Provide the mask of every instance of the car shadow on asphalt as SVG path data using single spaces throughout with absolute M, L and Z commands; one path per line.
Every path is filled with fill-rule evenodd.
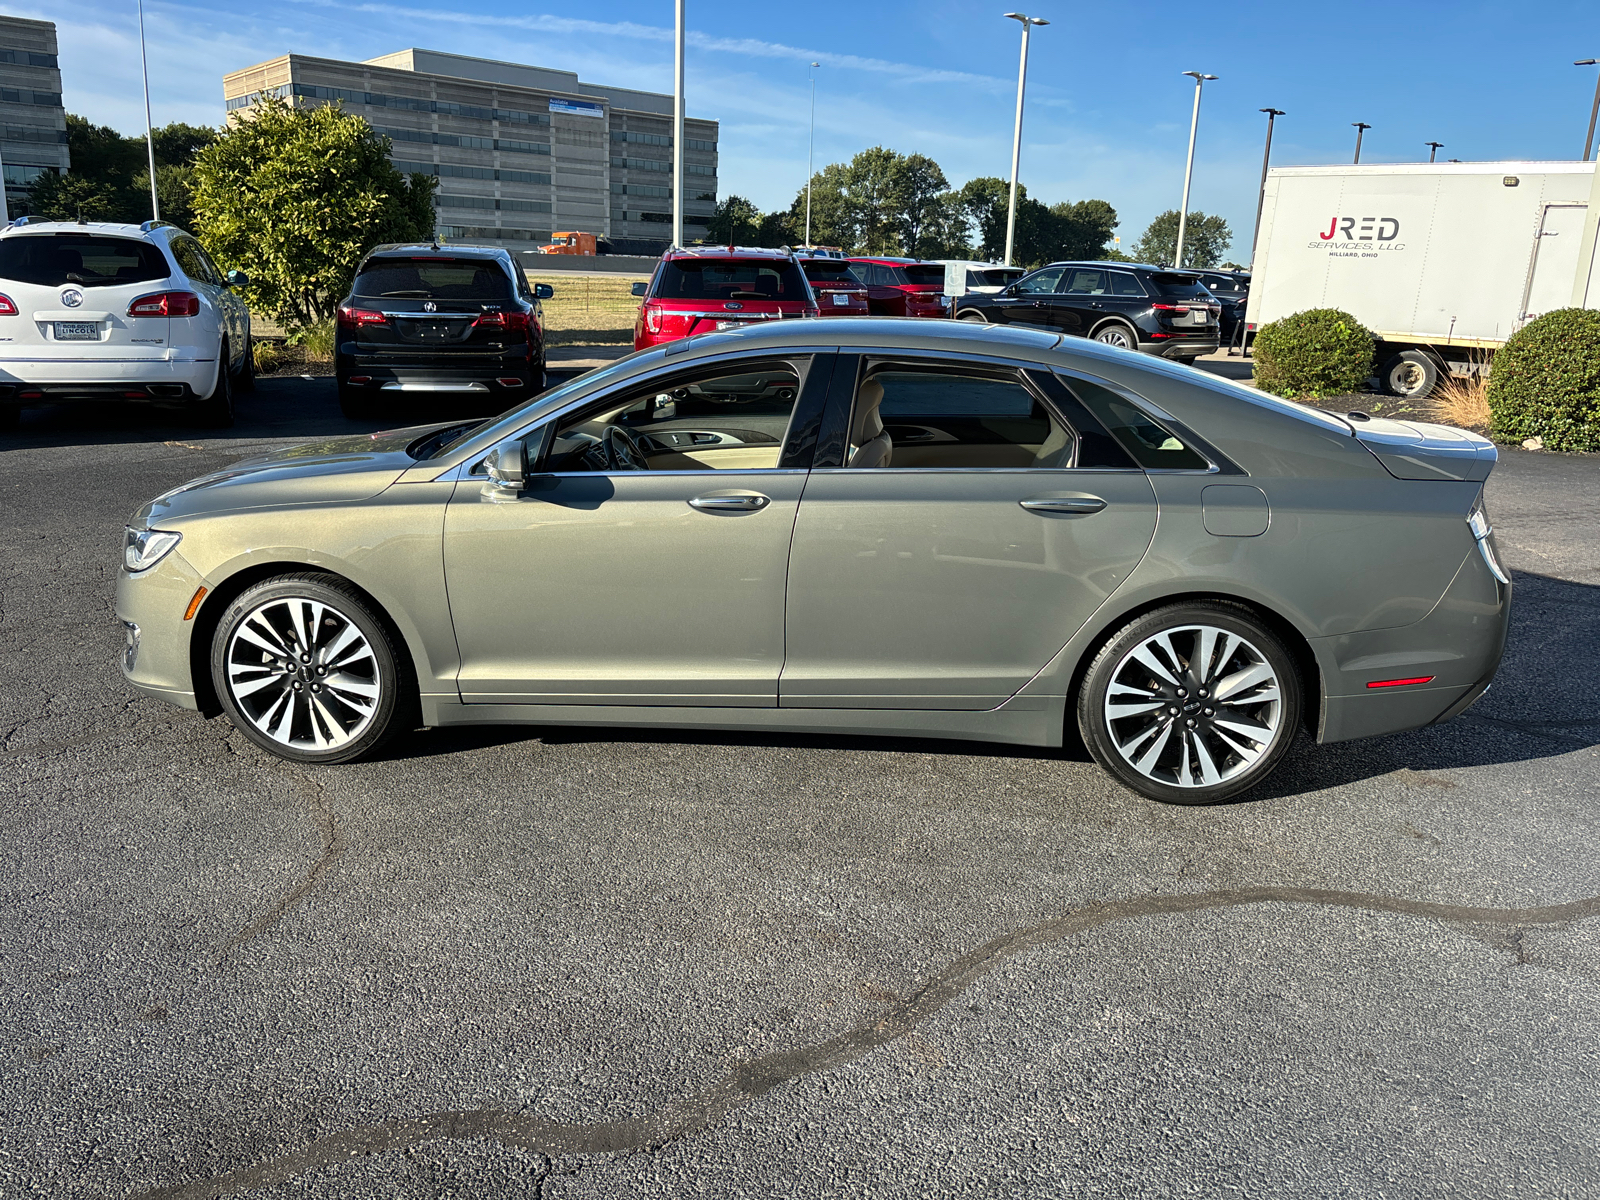
M 1600 587 L 1524 572 L 1514 572 L 1515 600 L 1506 653 L 1492 689 L 1467 713 L 1448 724 L 1377 738 L 1320 746 L 1304 735 L 1266 784 L 1227 803 L 1244 803 L 1288 797 L 1342 786 L 1404 770 L 1431 773 L 1548 758 L 1600 745 L 1600 674 L 1572 670 L 1573 661 L 1600 659 Z M 965 758 L 1052 760 L 1084 764 L 1092 761 L 1073 728 L 1068 729 L 1068 745 L 1058 749 L 906 736 L 789 734 L 764 730 L 731 732 L 696 728 L 529 726 L 448 727 L 398 744 L 386 756 L 396 759 L 433 756 L 533 741 L 554 745 L 635 744 L 753 747 L 934 755 Z M 1562 646 L 1561 653 L 1547 653 L 1550 645 Z

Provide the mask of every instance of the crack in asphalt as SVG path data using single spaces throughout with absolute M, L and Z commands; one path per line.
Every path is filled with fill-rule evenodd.
M 322 852 L 303 877 L 278 901 L 259 917 L 233 935 L 217 952 L 212 966 L 220 966 L 229 953 L 274 925 L 309 893 L 322 876 L 343 853 L 346 847 L 345 833 L 326 802 L 322 785 L 301 773 L 285 766 L 280 771 L 302 791 L 309 801 L 309 815 L 323 838 Z
M 1353 892 L 1282 885 L 1187 894 L 1144 896 L 1098 904 L 992 939 L 930 975 L 914 993 L 889 1005 L 881 1015 L 829 1039 L 741 1062 L 717 1085 L 641 1118 L 583 1124 L 564 1123 L 529 1114 L 492 1109 L 433 1113 L 363 1126 L 322 1137 L 293 1152 L 208 1179 L 166 1185 L 137 1194 L 134 1200 L 199 1200 L 282 1183 L 304 1173 L 352 1159 L 440 1140 L 492 1139 L 545 1156 L 620 1154 L 652 1150 L 707 1128 L 731 1110 L 759 1098 L 780 1085 L 817 1072 L 847 1065 L 911 1032 L 1012 956 L 1123 920 L 1269 904 L 1298 904 L 1409 916 L 1451 924 L 1513 926 L 1520 955 L 1520 932 L 1528 927 L 1558 925 L 1600 915 L 1600 895 L 1554 905 L 1516 908 L 1472 907 Z

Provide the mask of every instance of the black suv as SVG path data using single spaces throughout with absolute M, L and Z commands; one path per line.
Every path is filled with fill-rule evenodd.
M 341 410 L 349 417 L 379 416 L 386 400 L 406 392 L 453 393 L 484 400 L 473 408 L 498 411 L 546 389 L 546 365 L 541 301 L 554 293 L 548 285 L 530 286 L 523 271 L 507 250 L 487 246 L 379 245 L 359 265 L 350 296 L 338 306 L 335 367 Z
M 969 294 L 959 299 L 955 315 L 961 320 L 1036 326 L 1185 362 L 1218 349 L 1220 304 L 1204 287 L 1198 272 L 1119 262 L 1069 262 L 1052 264 L 1028 274 L 995 294 Z
M 1223 345 L 1232 345 L 1236 338 L 1239 324 L 1244 321 L 1251 277 L 1250 272 L 1209 270 L 1199 271 L 1201 284 L 1222 304 L 1220 332 Z

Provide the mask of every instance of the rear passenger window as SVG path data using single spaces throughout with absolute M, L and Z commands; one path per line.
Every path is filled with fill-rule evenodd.
M 850 429 L 850 447 L 847 465 L 857 467 L 924 469 L 1016 468 L 1052 469 L 1072 466 L 1075 448 L 1074 433 L 1012 375 L 925 369 L 895 365 L 874 369 L 859 387 Z
M 1141 466 L 1147 469 L 1174 470 L 1208 470 L 1211 465 L 1204 457 L 1184 444 L 1177 436 L 1122 397 L 1102 386 L 1085 380 L 1057 376 L 1103 424 Z
M 1098 270 L 1073 270 L 1068 275 L 1068 283 L 1063 289 L 1067 294 L 1078 295 L 1097 295 L 1104 294 L 1106 290 L 1106 273 Z
M 1146 294 L 1142 286 L 1133 275 L 1121 272 L 1110 272 L 1111 294 L 1123 297 L 1134 297 L 1143 298 Z

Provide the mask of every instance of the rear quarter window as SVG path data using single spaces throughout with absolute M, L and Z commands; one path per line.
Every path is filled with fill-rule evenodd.
M 400 298 L 466 300 L 505 300 L 511 297 L 511 280 L 496 262 L 476 259 L 429 258 L 425 259 L 382 259 L 370 261 L 356 277 L 353 294 L 365 298 Z
M 54 288 L 70 284 L 92 287 L 151 282 L 168 279 L 172 268 L 157 246 L 137 239 L 85 234 L 47 234 L 0 238 L 0 279 Z
M 1211 465 L 1202 455 L 1187 446 L 1174 434 L 1130 402 L 1109 389 L 1086 380 L 1057 376 L 1093 414 L 1140 465 L 1146 469 L 1207 471 Z

